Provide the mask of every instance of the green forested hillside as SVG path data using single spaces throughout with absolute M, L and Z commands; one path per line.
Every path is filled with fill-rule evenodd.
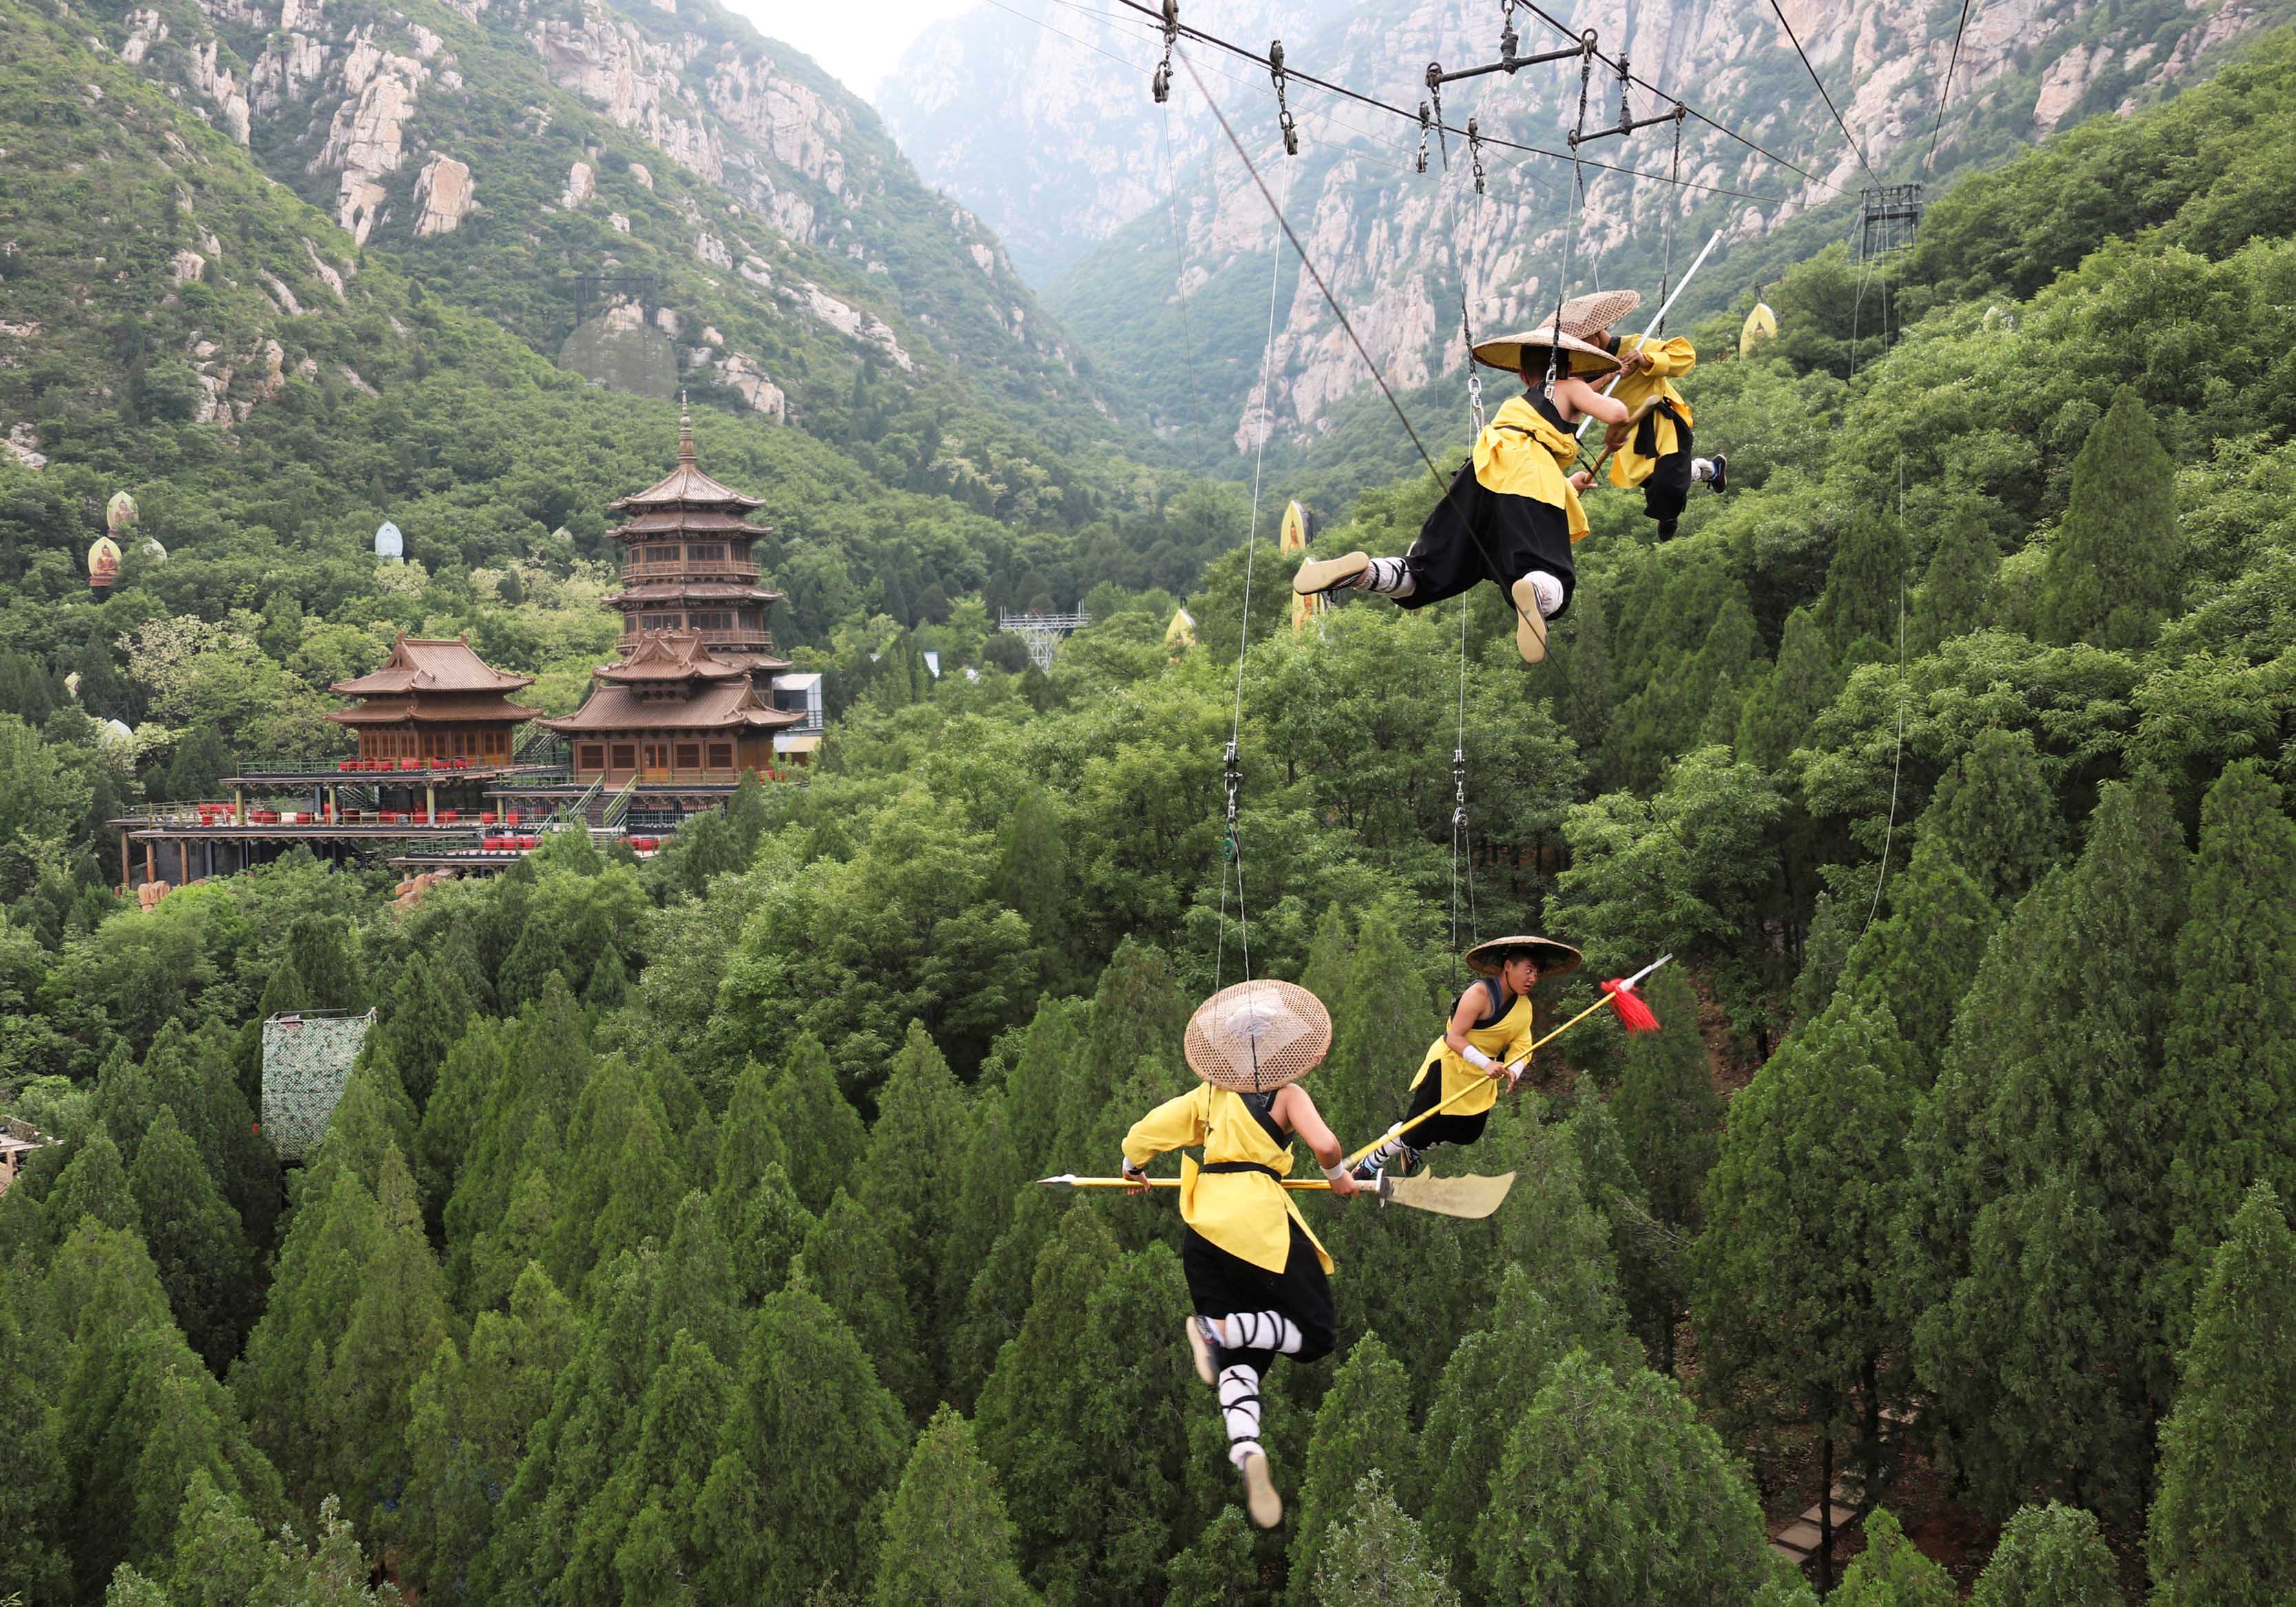
M 1408 614 L 1359 600 L 1296 635 L 1275 549 L 1226 550 L 1168 592 L 1116 569 L 1049 676 L 1000 668 L 971 598 L 938 625 L 890 614 L 855 571 L 881 511 L 851 472 L 718 423 L 703 459 L 736 483 L 815 467 L 823 531 L 812 630 L 847 703 L 809 785 L 747 790 L 643 865 L 570 832 L 492 883 L 448 883 L 402 909 L 374 879 L 296 858 L 132 908 L 104 889 L 86 822 L 104 796 L 201 781 L 172 737 L 138 765 L 97 746 L 56 670 L 197 729 L 313 708 L 318 652 L 417 607 L 489 643 L 577 629 L 583 570 L 536 559 L 516 603 L 484 601 L 486 488 L 441 468 L 430 494 L 475 531 L 411 594 L 379 587 L 348 545 L 331 570 L 237 508 L 250 487 L 202 463 L 176 472 L 243 578 L 184 543 L 99 611 L 18 607 L 0 692 L 0 1078 L 14 1111 L 59 1136 L 0 1201 L 0 1390 L 22 1474 L 0 1483 L 0 1588 L 35 1603 L 369 1600 L 366 1563 L 423 1599 L 574 1603 L 1762 1603 L 1815 1599 L 1766 1542 L 1833 1487 L 1858 1513 L 1832 1577 L 1852 1603 L 2270 1603 L 2296 1587 L 2288 1463 L 2296 1111 L 2296 568 L 2286 380 L 2296 242 L 2278 225 L 2214 233 L 2248 167 L 2185 162 L 2115 228 L 2081 224 L 2065 188 L 2206 115 L 2201 95 L 1965 184 L 1872 324 L 1844 263 L 1821 256 L 1775 286 L 1781 339 L 1689 376 L 1702 442 L 1727 443 L 1734 487 L 1653 545 L 1631 496 L 1597 492 L 1576 597 L 1545 667 L 1522 667 L 1499 603 Z M 1538 1000 L 1550 1023 L 1662 951 L 1649 1037 L 1597 1018 L 1560 1042 L 1455 1169 L 1518 1176 L 1487 1222 L 1319 1201 L 1310 1213 L 1338 1261 L 1339 1352 L 1268 1378 L 1266 1434 L 1289 1517 L 1250 1529 L 1179 1325 L 1186 1300 L 1169 1202 L 1050 1194 L 1033 1177 L 1111 1169 L 1126 1127 L 1184 1082 L 1179 1030 L 1195 1000 L 1243 971 L 1298 980 L 1332 1005 L 1335 1047 L 1308 1086 L 1349 1143 L 1381 1131 L 1453 996 L 1464 940 L 1529 928 L 1585 946 L 1590 965 Z M 586 512 L 653 450 L 612 433 L 662 412 L 564 385 L 490 329 L 402 292 L 376 314 L 439 320 L 413 395 L 573 421 Z M 286 1173 L 251 1121 L 263 1015 L 367 1004 L 380 1019 L 314 1162 Z M 357 463 L 374 400 L 304 381 L 234 432 L 264 465 Z M 1433 499 L 1423 475 L 1363 495 L 1319 545 L 1399 551 Z M 2296 53 L 2276 41 L 2206 94 L 2264 105 L 2296 83 Z M 54 465 L 7 484 L 85 525 L 95 472 Z M 308 562 L 339 591 L 266 606 L 272 562 Z M 1224 851 L 1222 752 L 1234 734 L 1242 766 L 1235 859 Z M 60 600 L 66 557 L 20 530 L 17 562 Z M 1033 563 L 1091 562 L 1108 532 L 1011 547 Z M 182 574 L 240 613 L 163 615 Z M 1453 743 L 1465 750 L 1466 840 L 1455 857 Z M 1202 645 L 1164 643 L 1177 594 Z M 982 673 L 926 677 L 931 644 Z

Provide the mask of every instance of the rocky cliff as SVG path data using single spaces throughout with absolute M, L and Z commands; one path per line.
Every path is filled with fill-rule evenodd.
M 682 381 L 767 418 L 842 431 L 860 390 L 939 384 L 1036 421 L 1093 422 L 1099 398 L 989 229 L 921 184 L 870 111 L 813 65 L 703 0 L 612 5 L 603 0 L 413 0 L 389 11 L 352 0 L 168 0 L 111 16 L 106 47 L 184 100 L 340 225 L 357 248 L 384 251 L 433 290 L 489 314 L 545 352 L 561 353 L 581 311 L 627 306 L 676 344 Z
M 1573 288 L 1623 282 L 1654 289 L 1669 248 L 1677 268 L 1710 230 L 1724 242 L 1687 312 L 1739 293 L 1759 271 L 1760 242 L 1792 226 L 1809 244 L 1849 227 L 1866 175 L 1767 8 L 1677 0 L 1617 13 L 1556 12 L 1600 29 L 1602 50 L 1807 171 L 1797 174 L 1694 120 L 1683 132 L 1679 173 L 1709 191 L 1677 190 L 1670 125 L 1586 146 L 1588 159 L 1637 169 L 1644 176 L 1587 169 L 1584 212 L 1575 210 L 1570 162 L 1487 148 L 1484 193 L 1474 193 L 1472 156 L 1456 137 L 1418 174 L 1411 126 L 1295 83 L 1287 97 L 1304 136 L 1298 158 L 1281 154 L 1268 78 L 1232 57 L 1197 52 L 1208 89 L 1239 127 L 1390 381 L 1404 390 L 1462 373 L 1461 293 L 1479 330 L 1526 323 L 1553 297 L 1566 248 L 1575 252 Z M 1092 195 L 1061 216 L 1074 234 L 1109 232 L 1046 285 L 1046 300 L 1170 437 L 1186 430 L 1198 401 L 1227 447 L 1248 447 L 1261 405 L 1278 436 L 1313 436 L 1369 385 L 1363 365 L 1311 283 L 1285 268 L 1278 288 L 1274 385 L 1257 395 L 1275 234 L 1267 213 L 1184 71 L 1172 92 L 1170 136 L 1180 167 L 1176 201 L 1166 192 L 1147 77 L 1160 49 L 1152 26 L 1111 23 L 1079 44 L 984 8 L 929 37 L 882 97 L 896 131 L 934 127 L 943 107 L 997 103 L 1013 124 L 997 140 L 941 141 L 932 176 L 1001 231 L 1014 231 L 1045 196 Z M 1961 7 L 1940 0 L 1789 0 L 1785 12 L 1874 168 L 1886 181 L 1939 180 L 2086 116 L 2120 111 L 2175 90 L 2249 33 L 2287 14 L 2286 0 L 2162 0 L 2136 7 L 2083 0 L 2003 0 L 1972 8 L 1933 168 L 1923 160 Z M 1460 67 L 1496 59 L 1501 8 L 1490 0 L 1371 0 L 1318 29 L 1313 7 L 1282 27 L 1291 65 L 1414 108 L 1428 61 Z M 1443 104 L 1448 122 L 1559 152 L 1576 118 L 1580 78 L 1568 61 L 1455 84 Z M 1184 19 L 1259 48 L 1273 26 L 1259 10 L 1183 2 Z M 1618 86 L 1599 67 L 1589 87 L 1589 127 L 1618 118 Z M 1516 13 L 1526 53 L 1567 42 L 1532 15 Z M 1054 6 L 1050 25 L 1083 35 L 1072 8 Z M 1650 117 L 1665 103 L 1637 89 L 1632 111 Z M 1185 273 L 1176 276 L 1171 214 L 1177 212 Z M 1012 64 L 1031 35 L 1036 59 L 1022 75 Z

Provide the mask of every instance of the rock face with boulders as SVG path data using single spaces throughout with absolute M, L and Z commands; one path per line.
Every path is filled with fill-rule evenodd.
M 418 237 L 453 232 L 469 214 L 475 203 L 471 169 L 464 162 L 442 155 L 432 159 L 423 168 L 417 183 L 414 200 L 417 215 L 414 228 Z

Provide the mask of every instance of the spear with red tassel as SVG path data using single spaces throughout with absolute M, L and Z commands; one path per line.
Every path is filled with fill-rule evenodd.
M 1642 982 L 1673 958 L 1669 953 L 1628 978 L 1605 980 L 1600 984 L 1603 996 L 1532 1044 L 1521 1057 L 1500 1067 L 1492 1076 L 1514 1074 L 1539 1049 L 1606 1007 L 1612 1010 L 1627 1031 L 1639 1033 L 1658 1030 L 1660 1024 L 1636 990 Z M 1483 1085 L 1472 1083 L 1424 1112 L 1396 1124 L 1347 1159 L 1345 1165 L 1355 1166 L 1389 1142 L 1461 1102 Z

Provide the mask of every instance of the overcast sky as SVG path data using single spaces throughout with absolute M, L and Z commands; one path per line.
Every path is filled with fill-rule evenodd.
M 856 94 L 873 102 L 879 83 L 915 37 L 932 22 L 972 8 L 980 0 L 880 0 L 875 4 L 856 4 L 854 0 L 727 0 L 733 9 L 747 16 L 767 37 L 786 42 L 806 52 Z

